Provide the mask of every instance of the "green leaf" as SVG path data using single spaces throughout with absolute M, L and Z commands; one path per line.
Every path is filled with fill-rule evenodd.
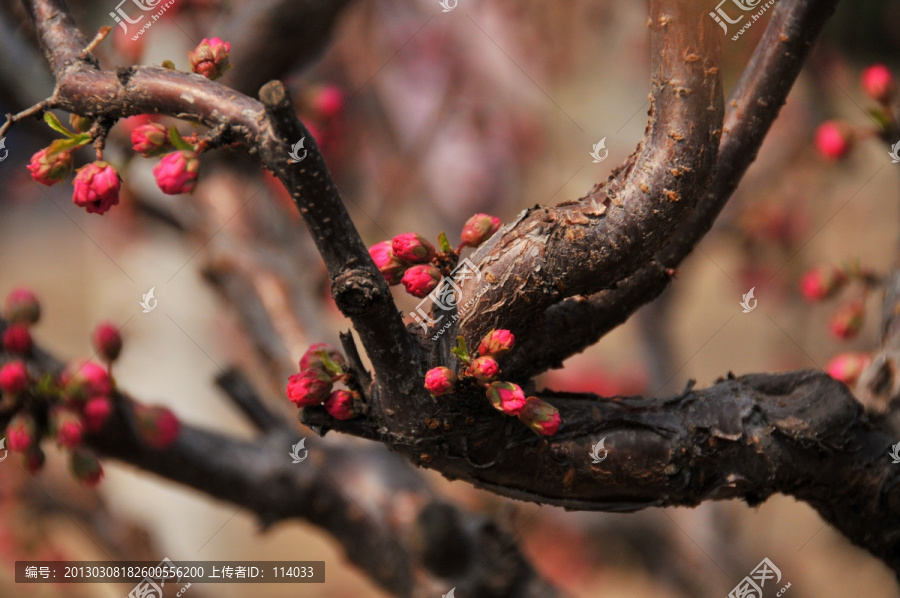
M 322 350 L 315 353 L 321 359 L 323 364 L 328 372 L 333 375 L 340 375 L 344 373 L 342 366 L 329 357 L 327 350 Z
M 457 356 L 461 361 L 467 364 L 471 362 L 471 357 L 468 351 L 466 343 L 465 338 L 461 335 L 457 337 L 457 346 L 451 349 L 451 352 Z
M 170 60 L 164 60 L 161 65 L 164 68 L 170 70 L 175 70 L 176 67 L 175 67 L 174 63 Z
M 185 141 L 178 131 L 174 125 L 170 129 L 170 138 L 175 148 L 179 150 L 183 150 L 194 151 L 195 147 Z
M 55 115 L 51 112 L 48 111 L 44 113 L 44 119 L 47 124 L 54 130 L 70 138 L 75 136 L 75 134 L 64 126 L 61 123 Z
M 58 139 L 53 141 L 47 149 L 47 155 L 50 156 L 66 151 L 70 151 L 87 144 L 91 142 L 91 138 L 89 134 L 80 134 L 76 135 L 72 135 L 70 139 Z
M 871 108 L 868 112 L 871 117 L 877 122 L 882 132 L 889 131 L 891 124 L 891 120 L 889 116 L 881 109 L 877 108 Z
M 441 232 L 438 237 L 439 245 L 442 253 L 449 253 L 453 251 L 453 249 L 449 242 L 449 241 L 445 232 Z

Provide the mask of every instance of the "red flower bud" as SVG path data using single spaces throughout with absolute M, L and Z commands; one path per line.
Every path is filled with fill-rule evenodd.
M 515 337 L 509 330 L 501 329 L 496 329 L 489 332 L 482 340 L 479 346 L 478 353 L 482 356 L 488 356 L 498 358 L 506 354 L 514 347 Z
M 70 365 L 61 377 L 65 392 L 68 396 L 81 402 L 90 397 L 103 396 L 109 396 L 112 389 L 112 382 L 106 369 L 97 363 L 88 361 L 83 363 Z
M 862 88 L 870 97 L 882 104 L 889 104 L 896 89 L 896 82 L 890 70 L 884 64 L 875 64 L 865 69 L 862 74 L 861 79 Z
M 491 357 L 484 356 L 474 359 L 468 370 L 469 374 L 473 376 L 480 382 L 489 382 L 499 374 L 500 370 L 498 363 Z
M 192 192 L 196 183 L 200 163 L 196 152 L 188 150 L 180 150 L 165 155 L 153 169 L 153 173 L 159 187 L 165 194 L 174 195 Z
M 854 385 L 871 361 L 871 357 L 867 354 L 861 353 L 842 353 L 832 358 L 826 366 L 826 371 L 828 375 L 848 386 Z
M 49 186 L 62 181 L 70 174 L 73 168 L 73 160 L 71 151 L 62 151 L 53 153 L 48 155 L 48 148 L 44 148 L 33 155 L 27 167 L 32 177 L 37 182 Z
M 859 300 L 854 300 L 842 306 L 834 315 L 829 324 L 832 334 L 839 339 L 845 340 L 853 338 L 857 335 L 863 326 L 865 314 L 865 306 L 863 301 Z
M 25 453 L 35 442 L 37 437 L 36 426 L 33 418 L 28 413 L 18 413 L 10 422 L 6 430 L 7 444 L 9 450 L 14 452 Z
M 317 368 L 312 368 L 290 376 L 287 387 L 287 398 L 298 407 L 310 407 L 319 405 L 327 399 L 332 389 L 332 381 L 329 375 Z
M 555 434 L 560 426 L 561 420 L 558 410 L 550 404 L 536 397 L 528 397 L 525 405 L 518 417 L 536 433 L 545 436 L 551 436 Z
M 59 409 L 54 412 L 51 417 L 51 429 L 54 431 L 57 441 L 62 447 L 71 448 L 78 446 L 81 442 L 83 430 L 83 425 L 80 419 L 72 412 L 64 409 Z
M 112 412 L 113 408 L 112 402 L 106 396 L 98 396 L 90 399 L 84 404 L 83 413 L 84 427 L 91 432 L 96 432 L 102 429 Z
M 120 178 L 115 168 L 103 161 L 96 161 L 80 168 L 77 172 L 74 182 L 73 202 L 77 205 L 85 208 L 88 213 L 104 214 L 114 205 L 119 204 L 119 195 L 121 184 Z
M 103 476 L 103 468 L 99 461 L 93 453 L 81 447 L 77 447 L 70 452 L 70 470 L 75 478 L 89 487 L 95 486 L 99 483 Z
M 94 349 L 103 359 L 110 362 L 117 359 L 122 349 L 123 343 L 122 338 L 117 327 L 111 323 L 107 322 L 103 322 L 96 327 L 91 337 L 91 341 Z
M 153 122 L 140 125 L 134 128 L 131 133 L 131 139 L 134 151 L 138 152 L 144 157 L 152 157 L 171 150 L 172 146 L 170 140 L 168 131 L 164 125 Z
M 389 285 L 395 285 L 400 284 L 402 277 L 408 266 L 395 258 L 391 249 L 392 244 L 391 241 L 383 241 L 369 248 L 370 255 L 381 273 L 382 273 Z
M 518 415 L 523 409 L 526 403 L 526 398 L 522 389 L 518 385 L 507 382 L 493 382 L 488 387 L 486 393 L 493 406 L 500 411 L 509 415 Z
M 455 373 L 447 367 L 436 367 L 428 371 L 425 376 L 425 388 L 434 396 L 441 396 L 453 392 L 458 379 Z
M 224 41 L 217 37 L 210 39 L 204 38 L 194 51 L 188 53 L 193 72 L 200 74 L 212 80 L 217 79 L 228 70 L 231 66 L 229 62 L 230 43 Z
M 315 92 L 311 101 L 312 107 L 319 117 L 326 120 L 334 117 L 341 112 L 345 103 L 345 95 L 341 88 L 335 85 L 326 85 Z
M 172 445 L 177 439 L 180 433 L 180 422 L 170 409 L 160 406 L 147 406 L 134 402 L 133 405 L 136 427 L 142 439 L 150 446 L 156 449 L 165 449 Z
M 22 324 L 12 324 L 3 333 L 2 343 L 5 350 L 12 353 L 25 354 L 30 353 L 33 343 L 32 338 L 26 325 Z
M 852 146 L 853 136 L 852 132 L 847 125 L 838 121 L 829 121 L 820 125 L 816 133 L 815 140 L 815 144 L 821 156 L 828 160 L 835 161 L 841 159 L 848 153 Z
M 434 246 L 422 236 L 416 233 L 405 233 L 394 237 L 391 243 L 392 254 L 399 260 L 411 263 L 426 263 L 435 257 L 436 253 Z
M 359 411 L 359 407 L 358 402 L 361 398 L 358 392 L 347 390 L 337 390 L 332 392 L 324 404 L 326 411 L 334 418 L 342 421 L 352 419 L 358 415 Z
M 332 380 L 343 374 L 342 366 L 345 365 L 345 360 L 342 354 L 335 348 L 325 343 L 317 343 L 310 346 L 301 358 L 299 362 L 300 371 L 311 369 L 318 369 L 331 376 Z
M 478 213 L 468 219 L 463 228 L 461 235 L 461 240 L 464 245 L 470 247 L 477 247 L 493 235 L 499 228 L 501 223 L 499 218 L 482 213 Z
M 9 293 L 6 298 L 5 311 L 5 315 L 8 320 L 13 323 L 35 324 L 39 320 L 40 314 L 40 305 L 35 295 L 31 290 L 24 288 L 16 288 Z
M 842 270 L 832 266 L 821 266 L 807 272 L 801 279 L 799 285 L 801 293 L 806 300 L 813 302 L 832 297 L 838 293 L 844 286 L 848 280 L 846 273 Z
M 19 361 L 13 361 L 3 365 L 0 369 L 0 389 L 4 392 L 14 395 L 26 389 L 29 381 L 27 370 L 23 362 Z
M 24 464 L 27 471 L 30 475 L 37 475 L 44 466 L 46 459 L 44 452 L 41 449 L 39 445 L 33 445 L 27 452 L 24 459 Z
M 430 264 L 420 264 L 410 267 L 404 274 L 401 281 L 408 293 L 419 298 L 424 298 L 436 288 L 441 278 L 441 273 L 437 268 Z

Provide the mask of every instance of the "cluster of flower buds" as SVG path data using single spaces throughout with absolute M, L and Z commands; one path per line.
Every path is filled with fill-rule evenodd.
M 516 416 L 539 435 L 552 436 L 558 430 L 561 420 L 557 409 L 537 397 L 527 397 L 521 387 L 513 383 L 497 379 L 500 373 L 498 360 L 513 349 L 515 341 L 514 335 L 508 330 L 496 329 L 489 332 L 480 342 L 476 358 L 470 355 L 464 339 L 459 337 L 457 346 L 452 351 L 467 366 L 459 377 L 451 369 L 442 366 L 434 368 L 426 372 L 424 387 L 435 397 L 441 396 L 454 392 L 461 381 L 471 381 L 484 388 L 487 397 L 495 409 L 507 415 Z
M 876 64 L 864 69 L 860 81 L 863 92 L 880 105 L 869 112 L 879 124 L 879 133 L 886 133 L 896 120 L 897 115 L 892 112 L 897 93 L 896 81 L 888 68 L 882 64 Z M 856 140 L 868 136 L 869 131 L 858 131 L 845 122 L 833 120 L 821 124 L 816 131 L 815 145 L 820 155 L 826 160 L 837 161 L 847 156 Z
M 802 276 L 799 283 L 800 294 L 809 302 L 817 302 L 834 298 L 853 282 L 858 281 L 863 287 L 862 292 L 840 306 L 829 321 L 829 328 L 832 335 L 839 340 L 847 340 L 857 337 L 865 321 L 865 298 L 870 287 L 877 283 L 877 279 L 870 273 L 856 265 L 849 267 L 839 268 L 832 265 L 825 265 L 811 269 Z
M 419 233 L 406 233 L 396 236 L 390 241 L 383 241 L 369 248 L 369 254 L 390 286 L 402 284 L 408 293 L 418 298 L 424 298 L 436 288 L 443 276 L 448 275 L 447 264 L 455 263 L 463 247 L 477 247 L 497 231 L 500 225 L 498 218 L 484 214 L 476 214 L 467 221 L 461 234 L 462 244 L 454 251 L 443 232 L 439 237 L 440 251 Z
M 323 405 L 327 412 L 337 420 L 348 420 L 357 417 L 362 411 L 362 401 L 360 393 L 351 389 L 334 389 L 334 384 L 341 381 L 350 382 L 350 375 L 345 370 L 345 360 L 342 354 L 333 347 L 324 343 L 317 343 L 310 346 L 299 361 L 300 373 L 290 376 L 286 391 L 288 399 L 299 408 Z
M 69 452 L 70 470 L 77 479 L 92 486 L 102 479 L 103 470 L 99 460 L 84 444 L 85 435 L 102 432 L 114 410 L 115 400 L 127 401 L 135 418 L 136 428 L 140 436 L 149 446 L 161 449 L 170 446 L 178 437 L 181 425 L 169 409 L 158 407 L 147 407 L 127 399 L 120 399 L 115 391 L 115 385 L 108 369 L 93 361 L 70 363 L 58 377 L 38 376 L 30 372 L 26 361 L 31 349 L 31 340 L 27 327 L 36 323 L 40 315 L 40 305 L 32 291 L 20 288 L 11 292 L 6 299 L 4 317 L 10 322 L 4 333 L 3 358 L 0 362 L 0 392 L 4 401 L 13 407 L 14 414 L 0 435 L 6 435 L 8 451 L 22 455 L 26 469 L 33 475 L 40 471 L 46 459 L 40 443 L 44 439 L 54 440 L 59 447 Z M 96 353 L 110 365 L 119 357 L 123 344 L 118 328 L 109 323 L 101 323 L 90 337 Z M 22 341 L 27 337 L 27 351 Z

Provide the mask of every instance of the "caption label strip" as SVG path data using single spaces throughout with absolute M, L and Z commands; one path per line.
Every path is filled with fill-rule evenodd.
M 183 561 L 164 564 L 153 561 L 15 561 L 15 583 L 29 584 L 36 583 L 136 583 L 148 578 L 180 583 L 325 583 L 325 561 Z

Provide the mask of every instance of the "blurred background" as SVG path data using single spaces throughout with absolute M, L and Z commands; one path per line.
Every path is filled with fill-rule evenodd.
M 252 95 L 270 77 L 284 80 L 342 189 L 354 221 L 368 245 L 413 230 L 433 240 L 444 230 L 455 244 L 464 220 L 479 210 L 509 220 L 526 207 L 580 197 L 634 151 L 647 123 L 650 54 L 646 2 L 463 0 L 449 13 L 435 0 L 357 0 L 336 15 L 331 42 L 311 60 L 293 60 L 291 37 L 316 37 L 286 17 L 279 29 L 265 29 L 258 19 L 275 2 L 179 0 L 135 42 L 112 22 L 113 0 L 67 0 L 88 39 L 104 24 L 116 27 L 96 51 L 104 68 L 169 61 L 188 71 L 187 53 L 205 36 L 230 40 L 233 71 L 222 80 Z M 205 156 L 194 196 L 163 196 L 152 181 L 152 161 L 131 151 L 129 133 L 140 117 L 120 122 L 113 130 L 106 156 L 126 181 L 121 204 L 101 218 L 71 203 L 71 185 L 44 187 L 32 182 L 24 165 L 56 135 L 38 120 L 17 125 L 5 138 L 9 155 L 0 165 L 0 295 L 21 284 L 37 291 L 44 309 L 35 339 L 64 360 L 90 356 L 89 332 L 102 319 L 124 325 L 125 350 L 115 372 L 118 384 L 138 398 L 169 406 L 186 422 L 250 439 L 254 432 L 211 382 L 226 366 L 241 366 L 286 419 L 297 414 L 283 397 L 284 381 L 309 343 L 332 342 L 349 327 L 330 299 L 327 276 L 283 188 L 239 149 L 223 148 Z M 796 283 L 811 266 L 855 263 L 882 275 L 893 263 L 900 221 L 900 166 L 892 165 L 884 144 L 861 131 L 845 160 L 825 162 L 812 141 L 818 124 L 837 118 L 860 130 L 872 129 L 871 102 L 859 88 L 860 71 L 873 62 L 891 63 L 900 53 L 900 4 L 895 0 L 844 1 L 806 67 L 756 161 L 716 226 L 688 260 L 665 295 L 593 347 L 542 378 L 547 388 L 655 396 L 678 392 L 693 378 L 702 387 L 727 374 L 825 367 L 832 357 L 847 350 L 870 352 L 879 344 L 880 289 L 853 289 L 836 301 L 812 306 L 802 300 Z M 897 596 L 896 580 L 887 567 L 834 532 L 806 505 L 780 495 L 753 509 L 740 502 L 705 503 L 697 508 L 654 509 L 630 515 L 578 513 L 513 501 L 420 471 L 448 500 L 491 516 L 514 535 L 540 574 L 575 597 L 724 596 L 766 556 L 781 570 L 790 597 Z M 104 461 L 106 479 L 95 489 L 83 488 L 70 478 L 62 456 L 49 447 L 47 468 L 33 478 L 13 458 L 0 463 L 0 596 L 122 597 L 130 588 L 120 585 L 15 585 L 13 561 L 26 559 L 325 560 L 325 585 L 194 585 L 185 596 L 387 596 L 345 560 L 342 548 L 318 527 L 292 520 L 261 533 L 252 514 L 129 467 Z M 14 113 L 51 94 L 53 83 L 19 2 L 0 0 L 0 109 Z M 252 335 L 230 304 L 229 280 L 241 271 L 276 320 L 268 340 Z M 864 298 L 869 317 L 857 338 L 841 342 L 829 334 L 828 322 L 842 302 Z M 738 77 L 765 26 L 762 21 L 723 48 L 726 94 Z M 312 452 L 319 443 L 347 444 L 364 455 L 386 450 L 379 445 L 333 435 L 323 440 L 296 424 Z M 144 315 L 137 302 L 153 287 L 160 308 Z M 604 137 L 609 157 L 595 164 L 588 152 Z M 752 287 L 759 307 L 745 315 L 738 304 Z M 419 301 L 397 291 L 399 307 L 408 313 Z M 76 166 L 93 159 L 83 149 Z

